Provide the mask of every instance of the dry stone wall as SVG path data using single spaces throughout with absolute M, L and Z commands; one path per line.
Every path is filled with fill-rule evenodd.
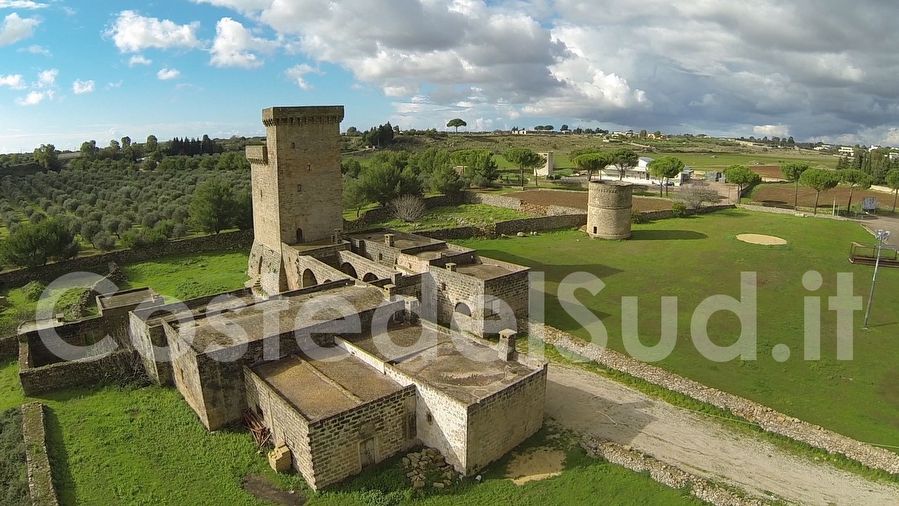
M 131 350 L 120 350 L 103 356 L 86 358 L 81 360 L 62 362 L 36 368 L 20 368 L 19 377 L 25 394 L 31 396 L 42 394 L 76 386 L 93 385 L 136 377 L 137 373 L 135 365 L 140 363 Z
M 53 484 L 51 468 L 48 454 L 46 430 L 46 407 L 39 403 L 29 403 L 21 407 L 23 436 L 25 444 L 29 492 L 32 506 L 54 506 L 59 504 L 57 495 Z
M 667 389 L 728 411 L 770 432 L 798 441 L 834 454 L 840 454 L 873 469 L 878 469 L 893 474 L 899 474 L 899 455 L 888 450 L 870 445 L 776 411 L 768 407 L 741 397 L 718 390 L 637 360 L 607 348 L 598 347 L 580 340 L 562 331 L 545 325 L 543 330 L 532 328 L 532 335 L 543 335 L 545 342 L 587 358 L 607 367 L 620 371 Z

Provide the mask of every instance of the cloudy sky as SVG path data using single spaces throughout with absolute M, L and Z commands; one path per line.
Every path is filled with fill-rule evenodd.
M 30 150 L 37 144 L 51 142 L 61 147 L 76 147 L 82 140 L 95 139 L 102 144 L 126 134 L 138 140 L 153 132 L 160 137 L 261 133 L 260 109 L 269 105 L 346 104 L 345 126 L 364 128 L 388 120 L 405 128 L 441 128 L 452 117 L 462 117 L 475 130 L 532 126 L 540 124 L 642 129 L 724 135 L 788 136 L 803 140 L 899 145 L 899 3 L 891 0 L 755 0 L 554 0 L 194 0 L 136 1 L 0 0 L 0 151 Z

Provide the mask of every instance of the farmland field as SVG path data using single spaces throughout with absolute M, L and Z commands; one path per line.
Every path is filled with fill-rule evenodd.
M 750 195 L 751 203 L 780 207 L 792 207 L 795 199 L 795 185 L 788 183 L 765 183 L 757 186 Z M 820 212 L 830 212 L 834 204 L 838 209 L 842 208 L 845 212 L 849 197 L 849 187 L 839 186 L 833 189 L 821 193 L 818 204 Z M 893 205 L 894 195 L 883 192 L 855 189 L 852 194 L 853 207 L 860 207 L 865 197 L 871 197 L 875 198 L 878 209 L 890 211 Z M 815 191 L 807 187 L 799 186 L 799 208 L 813 209 L 815 202 Z

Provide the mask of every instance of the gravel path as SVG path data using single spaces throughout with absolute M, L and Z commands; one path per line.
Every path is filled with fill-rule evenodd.
M 597 436 L 647 453 L 662 461 L 697 475 L 731 484 L 758 496 L 779 498 L 801 504 L 838 504 L 899 505 L 899 487 L 869 481 L 854 474 L 792 455 L 757 437 L 732 430 L 711 418 L 652 398 L 621 384 L 589 372 L 553 364 L 549 368 L 546 408 L 547 415 L 568 429 Z

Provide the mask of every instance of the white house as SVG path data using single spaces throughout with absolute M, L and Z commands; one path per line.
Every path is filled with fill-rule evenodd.
M 657 186 L 662 183 L 657 179 L 651 176 L 648 165 L 655 159 L 648 157 L 640 157 L 636 166 L 631 168 L 626 171 L 622 180 L 634 184 L 646 186 Z M 685 166 L 684 170 L 675 177 L 670 179 L 670 183 L 676 186 L 678 186 L 690 180 L 693 170 Z M 614 165 L 608 165 L 601 171 L 600 176 L 604 179 L 619 180 L 619 169 Z
M 841 146 L 838 151 L 840 155 L 843 155 L 851 157 L 855 155 L 855 148 L 847 146 Z

